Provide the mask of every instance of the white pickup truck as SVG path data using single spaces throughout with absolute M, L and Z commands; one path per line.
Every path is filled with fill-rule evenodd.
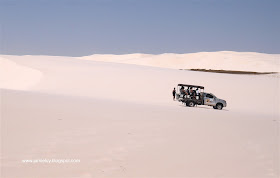
M 205 93 L 204 91 L 204 87 L 202 86 L 191 85 L 183 84 L 178 84 L 177 88 L 179 92 L 176 95 L 177 100 L 182 102 L 186 104 L 186 106 L 192 107 L 196 105 L 206 105 L 211 106 L 215 109 L 222 110 L 224 106 L 225 108 L 227 105 L 227 104 L 225 100 L 218 98 L 213 94 L 211 93 Z

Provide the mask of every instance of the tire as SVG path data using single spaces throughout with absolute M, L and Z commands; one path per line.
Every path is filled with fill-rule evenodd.
M 218 103 L 216 106 L 216 107 L 218 110 L 222 110 L 223 106 L 223 104 Z
M 194 107 L 195 105 L 196 104 L 192 101 L 191 100 L 188 104 L 189 107 Z
M 212 107 L 215 109 L 217 109 L 217 107 L 215 106 Z

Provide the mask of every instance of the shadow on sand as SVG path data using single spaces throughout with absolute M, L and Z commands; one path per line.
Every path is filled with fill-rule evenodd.
M 209 106 L 209 107 L 204 106 L 204 107 L 201 106 L 189 107 L 185 105 L 179 105 L 182 107 L 192 108 L 199 109 L 207 109 L 211 110 L 224 111 L 230 111 L 228 110 L 223 108 L 222 110 L 213 109 L 213 108 Z

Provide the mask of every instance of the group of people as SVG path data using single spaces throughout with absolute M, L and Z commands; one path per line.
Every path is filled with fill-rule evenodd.
M 189 87 L 185 89 L 183 85 L 180 89 L 180 94 L 184 96 L 182 97 L 185 98 L 185 96 L 189 96 L 192 99 L 199 99 L 200 97 L 200 90 L 198 88 L 194 89 L 193 87 Z M 175 87 L 172 93 L 173 95 L 173 100 L 175 100 L 176 92 L 176 90 Z

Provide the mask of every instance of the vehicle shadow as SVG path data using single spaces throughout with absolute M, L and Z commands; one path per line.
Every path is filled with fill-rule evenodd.
M 228 109 L 224 109 L 220 110 L 214 109 L 213 108 L 209 106 L 210 107 L 205 107 L 197 106 L 191 107 L 184 105 L 179 105 L 182 107 L 192 108 L 199 109 L 205 109 L 209 110 L 222 111 L 230 111 Z

